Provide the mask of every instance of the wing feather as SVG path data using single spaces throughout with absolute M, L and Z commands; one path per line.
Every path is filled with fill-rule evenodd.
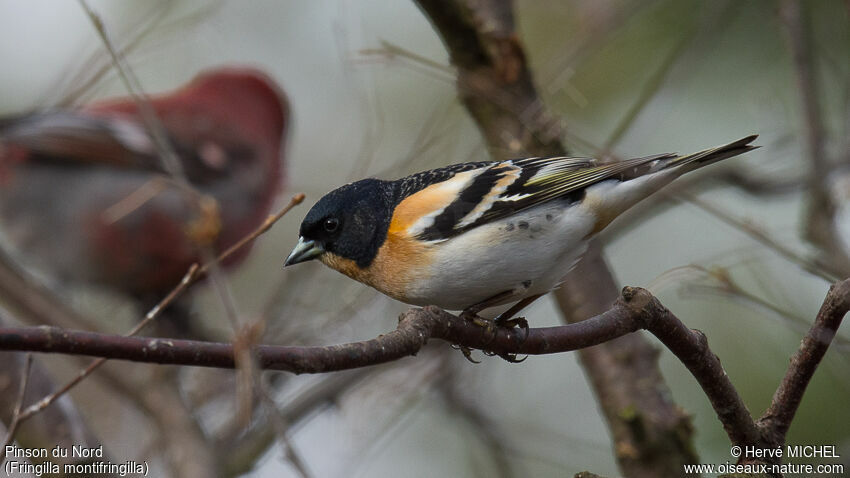
M 483 224 L 501 219 L 517 212 L 557 199 L 565 200 L 571 203 L 579 201 L 583 198 L 585 188 L 600 181 L 621 175 L 638 166 L 675 155 L 660 155 L 600 165 L 595 159 L 568 157 L 530 158 L 489 163 L 476 163 L 476 167 L 482 169 L 450 205 L 444 206 L 429 227 L 415 231 L 418 238 L 427 241 L 443 241 Z
M 462 163 L 410 176 L 398 182 L 397 197 L 399 201 L 409 196 L 417 196 L 442 182 L 459 184 L 457 175 L 468 175 L 468 179 L 453 196 L 445 196 L 428 218 L 428 224 L 408 231 L 421 240 L 437 242 L 449 239 L 477 226 L 502 219 L 523 210 L 554 200 L 576 203 L 583 200 L 587 188 L 602 181 L 615 180 L 623 182 L 663 170 L 675 170 L 677 175 L 757 148 L 749 144 L 757 138 L 754 134 L 728 144 L 684 156 L 668 153 L 603 164 L 593 158 L 571 157 L 537 157 L 496 162 Z M 452 197 L 450 204 L 445 202 Z

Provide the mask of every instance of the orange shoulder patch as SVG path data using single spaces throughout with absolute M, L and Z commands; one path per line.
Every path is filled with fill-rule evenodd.
M 396 207 L 389 228 L 389 234 L 407 238 L 410 229 L 423 217 L 441 211 L 453 202 L 461 191 L 479 174 L 481 170 L 472 170 L 456 174 L 450 179 L 427 187 L 401 201 Z

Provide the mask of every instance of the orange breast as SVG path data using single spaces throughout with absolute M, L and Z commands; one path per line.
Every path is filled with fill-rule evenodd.
M 324 253 L 319 259 L 326 265 L 358 281 L 368 285 L 387 295 L 403 302 L 407 302 L 418 281 L 427 279 L 430 274 L 428 267 L 430 263 L 431 252 L 428 246 L 409 239 L 401 238 L 390 234 L 379 250 L 375 258 L 367 268 L 360 268 L 354 261 L 332 253 Z
M 410 228 L 422 217 L 436 211 L 441 210 L 453 201 L 456 196 L 453 185 L 449 183 L 453 180 L 430 186 L 406 198 L 395 209 L 385 240 L 371 264 L 365 268 L 361 268 L 352 260 L 330 253 L 323 254 L 320 259 L 324 264 L 387 295 L 406 303 L 420 281 L 426 281 L 431 274 L 430 267 L 434 254 L 433 248 L 439 245 L 420 241 L 411 235 Z

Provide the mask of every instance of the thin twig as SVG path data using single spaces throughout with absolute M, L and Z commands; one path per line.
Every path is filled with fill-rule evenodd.
M 212 260 L 214 256 L 211 247 L 211 237 L 207 230 L 214 230 L 217 236 L 220 228 L 219 208 L 216 199 L 199 191 L 188 181 L 180 159 L 166 129 L 137 78 L 123 56 L 113 44 L 102 18 L 88 5 L 87 0 L 78 0 L 81 6 L 96 30 L 130 96 L 137 107 L 147 131 L 158 153 L 158 157 L 164 169 L 174 181 L 187 202 L 196 208 L 198 216 L 194 224 L 190 224 L 189 229 L 203 232 L 189 234 L 197 245 L 203 259 L 209 266 L 206 272 L 213 276 L 213 283 L 219 292 L 226 288 L 224 276 L 216 262 Z M 228 300 L 226 295 L 221 295 L 225 308 L 232 304 Z
M 236 395 L 237 401 L 237 414 L 241 423 L 247 424 L 252 414 L 253 394 L 254 387 L 252 384 L 258 367 L 250 350 L 258 340 L 264 327 L 263 319 L 266 315 L 261 315 L 256 323 L 240 325 L 234 298 L 225 283 L 221 279 L 223 272 L 211 274 L 211 281 L 220 298 L 233 331 L 233 343 L 235 348 L 238 367 Z M 206 273 L 210 266 L 214 272 L 219 267 L 221 262 L 266 231 L 294 207 L 302 202 L 305 198 L 304 193 L 297 193 L 291 198 L 290 202 L 275 214 L 270 216 L 254 231 L 223 252 L 216 260 L 207 260 L 201 272 Z
M 161 301 L 148 311 L 144 318 L 123 337 L 133 337 L 154 320 L 189 287 L 202 277 L 209 270 L 210 262 L 200 266 L 194 264 L 189 268 L 177 286 L 168 293 Z M 95 360 L 75 377 L 69 381 L 55 392 L 43 398 L 26 409 L 21 413 L 20 422 L 28 419 L 53 403 L 106 362 L 109 357 L 103 357 Z M 296 205 L 302 203 L 305 194 L 298 193 L 277 213 L 271 216 L 258 228 L 237 243 L 238 247 L 243 247 L 266 231 Z M 219 255 L 216 261 L 220 262 L 238 249 L 234 246 Z
M 654 71 L 652 76 L 647 82 L 636 100 L 621 118 L 615 128 L 606 141 L 604 147 L 606 152 L 612 150 L 633 124 L 642 111 L 657 94 L 665 82 L 674 65 L 682 55 L 698 32 L 698 28 L 692 28 L 679 38 L 676 44 L 664 58 L 660 66 Z
M 258 237 L 266 232 L 277 222 L 294 207 L 302 203 L 305 198 L 304 193 L 296 193 L 287 204 L 276 213 L 267 217 L 265 221 L 255 230 L 241 239 L 218 256 L 218 262 L 224 261 L 235 252 L 254 240 Z M 203 266 L 201 271 L 204 271 Z
M 254 381 L 258 389 L 258 394 L 265 405 L 270 418 L 272 427 L 282 447 L 283 454 L 296 472 L 302 478 L 308 478 L 312 476 L 309 472 L 306 464 L 303 459 L 296 451 L 292 442 L 289 437 L 289 424 L 277 408 L 276 404 L 270 395 L 267 385 L 261 377 L 255 376 Z
M 807 332 L 811 324 L 808 319 L 790 310 L 785 309 L 776 304 L 749 291 L 732 279 L 728 271 L 724 269 L 714 268 L 710 269 L 694 264 L 667 271 L 672 273 L 685 270 L 696 272 L 712 281 L 714 285 L 688 284 L 683 286 L 684 291 L 696 294 L 713 294 L 739 300 L 747 304 L 757 307 L 790 323 L 794 330 L 803 333 Z M 833 339 L 839 350 L 846 351 L 850 348 L 850 340 L 838 335 Z
M 125 87 L 138 107 L 144 123 L 158 152 L 165 170 L 181 184 L 189 194 L 197 194 L 192 187 L 188 185 L 180 160 L 170 140 L 167 131 L 160 121 L 155 111 L 132 71 L 125 63 L 124 58 L 114 45 L 109 35 L 102 18 L 88 5 L 87 0 L 77 0 L 93 25 L 109 55 Z
M 828 282 L 832 282 L 840 278 L 840 271 L 830 268 L 825 264 L 817 263 L 801 255 L 789 247 L 778 241 L 765 231 L 753 223 L 736 217 L 713 204 L 702 200 L 691 194 L 681 191 L 674 194 L 662 192 L 663 195 L 692 204 L 727 224 L 743 232 L 756 241 L 766 246 L 788 261 L 796 265 L 805 271 Z
M 358 369 L 348 372 L 326 375 L 317 383 L 311 386 L 276 409 L 276 413 L 280 416 L 282 421 L 289 424 L 290 429 L 298 426 L 301 422 L 322 410 L 337 403 L 343 395 L 358 386 L 364 379 L 382 369 Z M 240 476 L 249 471 L 274 442 L 277 435 L 274 424 L 266 423 L 254 429 L 250 434 L 240 436 L 238 440 L 233 436 L 218 439 L 217 449 L 225 451 L 224 475 L 230 477 Z
M 214 12 L 220 6 L 215 3 L 200 6 L 196 9 L 166 22 L 167 17 L 174 13 L 178 4 L 171 2 L 164 4 L 160 3 L 155 6 L 152 11 L 136 21 L 132 31 L 128 32 L 125 39 L 117 50 L 122 57 L 138 48 L 155 31 L 157 41 L 166 43 L 168 36 L 175 36 L 174 33 L 182 34 L 195 23 L 199 23 Z M 59 87 L 56 91 L 62 95 L 58 100 L 44 102 L 48 105 L 54 104 L 60 108 L 68 108 L 87 98 L 113 66 L 111 59 L 107 62 L 103 62 L 103 56 L 94 51 L 89 57 L 81 62 L 78 58 L 74 58 L 75 73 L 68 78 L 67 72 L 63 72 L 66 78 L 64 82 L 67 87 Z
M 33 416 L 53 403 L 96 370 L 108 360 L 108 357 L 102 357 L 95 360 L 75 377 L 67 382 L 55 392 L 43 398 L 25 409 L 20 416 L 20 421 L 23 421 Z M 161 301 L 148 312 L 143 320 L 138 323 L 125 337 L 132 337 L 160 315 L 164 309 L 176 299 L 193 281 L 197 274 L 198 267 L 195 263 L 187 272 L 179 284 Z
M 422 55 L 418 54 L 386 40 L 380 40 L 380 48 L 370 49 L 362 49 L 359 53 L 366 56 L 377 55 L 390 58 L 400 58 L 408 60 L 414 63 L 431 69 L 436 72 L 443 74 L 446 79 L 453 79 L 453 69 L 449 66 L 440 62 L 430 59 Z
M 19 426 L 23 421 L 21 411 L 28 386 L 33 359 L 32 353 L 27 353 L 24 367 L 21 378 L 21 383 L 19 388 L 11 422 L 8 428 L 6 436 L 3 443 L 3 447 L 0 451 L 0 464 L 2 464 L 6 456 L 6 449 L 12 442 Z
M 92 330 L 97 328 L 96 324 L 91 320 L 78 314 L 64 305 L 48 288 L 39 283 L 17 265 L 10 255 L 0 246 L 0 297 L 7 308 L 23 321 L 32 324 L 49 324 L 69 328 L 79 328 Z
M 843 271 L 850 271 L 850 259 L 835 231 L 834 223 L 836 206 L 830 194 L 828 183 L 830 165 L 826 154 L 825 143 L 826 134 L 821 112 L 819 91 L 812 42 L 811 26 L 803 4 L 800 0 L 782 0 L 779 10 L 788 37 L 800 99 L 808 160 L 810 165 L 808 173 L 809 198 L 805 218 L 805 237 L 824 252 L 828 259 Z
M 817 83 L 815 75 L 815 66 L 812 56 L 811 31 L 804 12 L 803 3 L 799 0 L 782 0 L 780 7 L 780 14 L 785 26 L 794 63 L 797 85 L 803 111 L 804 125 L 806 129 L 806 140 L 809 157 L 811 163 L 810 178 L 811 186 L 814 194 L 826 194 L 826 180 L 830 169 L 824 153 L 824 128 L 822 120 Z

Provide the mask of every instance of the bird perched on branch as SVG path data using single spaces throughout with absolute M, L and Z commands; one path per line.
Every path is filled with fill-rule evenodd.
M 589 158 L 552 157 L 458 164 L 419 173 L 393 181 L 366 179 L 342 186 L 319 199 L 300 225 L 300 239 L 284 264 L 289 265 L 314 259 L 401 302 L 422 306 L 435 305 L 448 310 L 463 310 L 466 317 L 477 318 L 478 312 L 497 305 L 516 303 L 495 320 L 500 325 L 528 324 L 512 319 L 521 309 L 556 287 L 584 253 L 588 239 L 606 227 L 619 214 L 685 173 L 756 148 L 750 144 L 757 136 L 750 136 L 731 143 L 689 155 L 664 154 L 604 164 Z
M 209 245 L 215 253 L 231 245 L 263 222 L 278 192 L 283 176 L 282 154 L 288 120 L 288 101 L 272 79 L 255 69 L 229 68 L 206 70 L 176 91 L 151 97 L 148 104 L 175 154 L 186 182 L 174 177 L 162 158 L 164 153 L 152 138 L 142 102 L 129 98 L 110 99 L 71 110 L 56 110 L 0 119 L 0 226 L 10 242 L 27 258 L 32 258 L 59 279 L 91 282 L 109 287 L 146 301 L 156 301 L 176 286 L 191 264 L 200 261 L 199 245 Z M 238 262 L 248 253 L 245 248 L 229 260 L 231 264 Z M 186 183 L 198 194 L 186 194 Z

